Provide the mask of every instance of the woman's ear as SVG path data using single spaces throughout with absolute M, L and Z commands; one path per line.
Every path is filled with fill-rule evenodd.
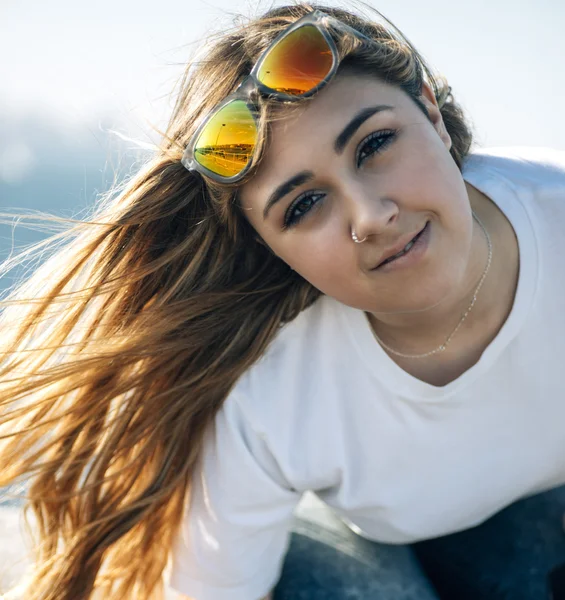
M 428 112 L 431 121 L 439 135 L 445 144 L 448 150 L 451 148 L 452 142 L 451 138 L 447 130 L 436 98 L 432 88 L 425 80 L 422 85 L 421 101 L 423 102 Z

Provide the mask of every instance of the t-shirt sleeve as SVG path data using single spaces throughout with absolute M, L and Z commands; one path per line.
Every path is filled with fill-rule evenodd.
M 259 600 L 274 587 L 280 576 L 284 557 L 288 549 L 293 513 L 302 495 L 285 481 L 261 433 L 254 429 L 235 398 L 229 395 L 206 435 L 198 467 L 192 480 L 187 509 L 172 554 L 169 584 L 173 589 L 197 600 Z

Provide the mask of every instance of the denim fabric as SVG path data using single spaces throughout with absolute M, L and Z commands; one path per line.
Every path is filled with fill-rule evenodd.
M 565 486 L 517 501 L 473 529 L 409 545 L 389 545 L 370 541 L 354 533 L 334 515 L 329 508 L 318 509 L 318 518 L 313 519 L 296 516 L 280 579 L 274 591 L 274 600 L 345 600 L 550 600 L 548 574 L 555 567 L 565 562 L 565 536 L 562 519 L 565 511 Z

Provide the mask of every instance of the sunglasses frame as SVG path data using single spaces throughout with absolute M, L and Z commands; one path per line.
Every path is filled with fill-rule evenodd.
M 331 81 L 336 72 L 339 65 L 339 56 L 336 44 L 329 32 L 327 23 L 365 42 L 375 43 L 372 39 L 334 17 L 319 10 L 314 10 L 291 24 L 279 34 L 263 52 L 253 67 L 250 73 L 239 85 L 234 92 L 229 95 L 206 116 L 193 135 L 185 149 L 181 162 L 190 171 L 196 171 L 219 183 L 234 183 L 241 180 L 250 169 L 252 160 L 236 175 L 229 177 L 222 176 L 201 165 L 195 158 L 195 148 L 201 134 L 213 116 L 227 105 L 237 100 L 244 101 L 257 127 L 258 125 L 257 111 L 258 105 L 253 99 L 254 95 L 259 94 L 285 101 L 295 101 L 312 96 Z M 283 39 L 298 29 L 305 26 L 314 26 L 324 38 L 332 54 L 332 65 L 326 77 L 317 85 L 303 94 L 297 95 L 289 95 L 267 86 L 258 80 L 258 74 L 265 60 L 274 47 Z

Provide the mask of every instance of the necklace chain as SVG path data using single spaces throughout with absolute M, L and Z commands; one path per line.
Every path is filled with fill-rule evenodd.
M 492 245 L 490 237 L 485 227 L 477 215 L 473 212 L 473 216 L 483 230 L 487 240 L 489 253 L 487 263 L 479 283 L 474 293 L 473 298 L 467 310 L 463 315 L 456 327 L 447 338 L 445 342 L 435 349 L 431 351 L 421 354 L 413 355 L 401 353 L 389 347 L 379 338 L 377 334 L 373 331 L 374 336 L 381 345 L 389 351 L 396 355 L 407 358 L 423 358 L 445 350 L 453 337 L 471 311 L 476 302 L 479 291 L 485 279 L 490 267 L 492 260 Z

